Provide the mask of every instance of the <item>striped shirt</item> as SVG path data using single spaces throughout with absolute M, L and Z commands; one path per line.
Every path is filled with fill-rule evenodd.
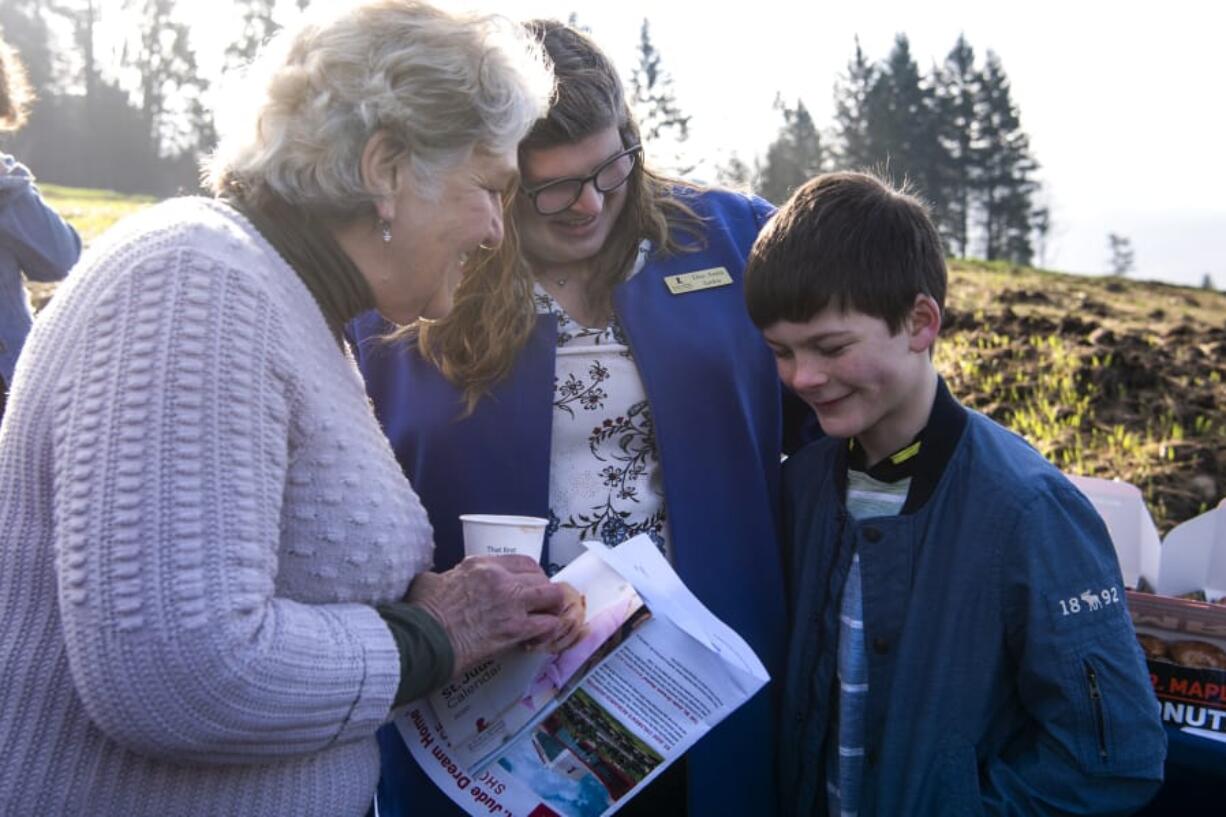
M 837 660 L 838 690 L 837 729 L 831 731 L 831 744 L 827 753 L 827 788 L 829 813 L 845 817 L 855 817 L 859 809 L 863 776 L 866 706 L 868 687 L 868 668 L 864 632 L 861 576 L 859 554 L 855 553 L 844 584 L 841 605 Z M 919 449 L 919 443 L 913 443 L 886 459 L 897 479 L 887 481 L 850 467 L 848 472 L 846 506 L 851 516 L 858 519 L 897 515 L 903 509 L 911 483 L 908 468 Z

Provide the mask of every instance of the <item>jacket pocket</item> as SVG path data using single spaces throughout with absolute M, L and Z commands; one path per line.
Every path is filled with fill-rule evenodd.
M 1111 627 L 1080 646 L 1067 664 L 1066 677 L 1066 693 L 1075 716 L 1072 723 L 1076 731 L 1072 741 L 1078 763 L 1087 774 L 1106 775 L 1143 771 L 1161 766 L 1165 748 L 1165 734 L 1159 718 L 1158 705 L 1151 686 L 1148 673 L 1130 628 L 1126 621 L 1123 626 Z
M 977 754 L 974 747 L 968 743 L 956 743 L 944 751 L 941 766 L 939 802 L 933 804 L 929 813 L 946 817 L 976 817 L 984 813 L 979 777 L 979 768 Z
M 1084 669 L 1095 726 L 1099 759 L 1103 764 L 1109 761 L 1109 755 L 1106 734 L 1106 718 L 1101 687 L 1098 678 L 1098 673 L 1091 660 L 1087 659 L 1084 662 Z

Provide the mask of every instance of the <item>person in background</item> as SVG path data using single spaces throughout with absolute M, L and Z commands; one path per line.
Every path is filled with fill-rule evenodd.
M 948 277 L 941 240 L 926 210 L 915 198 L 863 173 L 818 176 L 798 190 L 757 240 L 745 274 L 748 310 L 774 352 L 782 381 L 809 403 L 828 437 L 802 448 L 784 463 L 784 539 L 792 621 L 779 744 L 783 804 L 794 815 L 1127 814 L 1139 808 L 1158 790 L 1167 743 L 1148 673 L 1126 608 L 1124 582 L 1108 532 L 1087 498 L 1023 439 L 956 401 L 935 369 L 932 354 L 941 326 Z
M 635 534 L 648 533 L 701 601 L 743 636 L 773 673 L 781 669 L 785 613 L 776 519 L 785 404 L 770 354 L 745 313 L 740 277 L 747 251 L 774 208 L 760 198 L 700 187 L 655 173 L 613 64 L 587 36 L 554 20 L 527 24 L 552 59 L 559 90 L 550 110 L 519 146 L 520 181 L 507 241 L 482 269 L 461 282 L 452 313 L 398 342 L 385 339 L 389 328 L 377 315 L 365 315 L 350 327 L 369 394 L 400 462 L 419 491 L 437 533 L 436 568 L 447 568 L 462 557 L 459 513 L 518 513 L 550 519 L 543 562 L 551 574 L 581 553 L 585 538 L 616 545 Z M 770 814 L 775 810 L 773 708 L 766 690 L 717 728 L 621 812 L 651 814 Z M 429 791 L 429 814 L 460 813 L 417 770 L 396 732 L 383 730 L 384 776 L 379 795 L 382 814 L 409 813 Z M 804 418 L 803 406 L 793 401 L 794 418 Z
M 7 393 L 12 383 L 17 359 L 34 319 L 25 280 L 44 282 L 63 280 L 80 255 L 81 243 L 76 231 L 42 200 L 30 171 L 12 156 L 0 151 L 0 420 L 4 415 Z M 23 67 L 14 50 L 0 37 L 0 134 L 12 133 L 24 124 L 32 97 Z
M 158 204 L 108 231 L 38 319 L 21 360 L 0 438 L 0 740 L 0 814 L 361 816 L 371 807 L 380 768 L 375 732 L 395 707 L 443 685 L 490 655 L 531 641 L 563 649 L 582 632 L 562 590 L 524 557 L 484 557 L 432 574 L 432 528 L 373 415 L 340 330 L 347 320 L 372 307 L 398 324 L 445 314 L 466 256 L 503 238 L 502 198 L 517 179 L 516 146 L 547 104 L 553 82 L 539 48 L 515 25 L 495 17 L 459 17 L 411 0 L 368 0 L 287 33 L 252 74 L 255 108 L 226 135 L 208 174 L 217 199 L 183 198 Z

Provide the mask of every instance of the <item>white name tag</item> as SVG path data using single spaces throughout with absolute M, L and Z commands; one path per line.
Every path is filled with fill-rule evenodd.
M 733 279 L 725 268 L 721 266 L 673 276 L 666 276 L 664 280 L 670 292 L 675 295 L 733 284 Z

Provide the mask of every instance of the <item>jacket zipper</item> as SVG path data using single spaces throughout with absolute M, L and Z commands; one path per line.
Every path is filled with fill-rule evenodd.
M 1104 713 L 1103 708 L 1102 694 L 1096 672 L 1090 662 L 1085 662 L 1085 672 L 1089 687 L 1090 696 L 1094 711 L 1100 759 L 1105 762 L 1108 756 L 1106 742 Z

